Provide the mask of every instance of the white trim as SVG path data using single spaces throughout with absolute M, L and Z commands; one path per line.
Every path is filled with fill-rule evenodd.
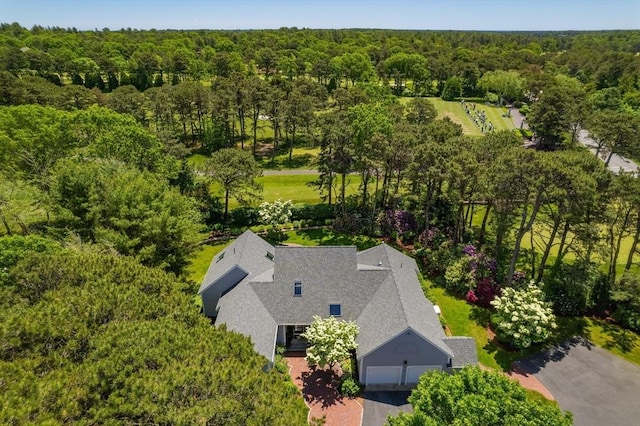
M 369 366 L 367 367 L 366 376 L 367 374 L 366 381 L 365 385 L 374 384 L 392 384 L 390 383 L 370 383 L 369 378 L 370 380 L 370 370 L 375 369 L 382 369 L 391 370 L 389 369 L 395 370 L 399 372 L 398 376 L 398 380 L 397 383 L 393 383 L 393 384 L 400 385 L 402 381 L 402 377 L 403 367 L 401 366 Z
M 406 369 L 404 384 L 406 385 L 413 384 L 417 383 L 420 375 L 427 371 L 437 370 L 438 371 L 442 371 L 442 366 L 438 365 L 409 365 Z M 415 370 L 417 369 L 421 369 L 421 371 L 415 382 L 408 382 L 409 375 L 411 370 Z

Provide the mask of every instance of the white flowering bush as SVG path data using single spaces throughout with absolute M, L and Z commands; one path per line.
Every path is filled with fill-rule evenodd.
M 307 354 L 306 359 L 309 365 L 317 365 L 321 367 L 327 365 L 331 368 L 337 363 L 346 360 L 357 347 L 356 339 L 359 333 L 359 327 L 354 322 L 338 320 L 334 317 L 322 318 L 314 315 L 312 323 L 302 335 L 308 342 Z
M 292 206 L 292 201 L 290 200 L 283 201 L 281 198 L 271 203 L 269 202 L 265 202 L 260 205 L 258 213 L 261 222 L 266 225 L 270 225 L 274 228 L 282 224 L 289 222 L 292 214 L 291 210 Z
M 509 343 L 514 347 L 518 349 L 526 348 L 535 343 L 543 342 L 549 338 L 553 329 L 557 328 L 556 318 L 552 311 L 551 304 L 544 301 L 544 293 L 532 281 L 527 288 L 520 290 L 512 288 L 504 288 L 501 296 L 494 299 L 490 304 L 496 309 L 496 313 L 491 317 L 498 338 Z

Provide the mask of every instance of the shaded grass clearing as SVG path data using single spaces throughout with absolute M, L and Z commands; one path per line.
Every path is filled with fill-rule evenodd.
M 521 245 L 522 250 L 530 250 L 534 247 L 536 251 L 537 261 L 540 261 L 545 245 L 549 239 L 551 234 L 551 226 L 542 221 L 545 215 L 540 213 L 533 227 L 533 246 L 531 239 L 531 232 L 527 232 L 524 236 Z M 618 260 L 618 265 L 619 271 L 623 270 L 632 247 L 633 240 L 633 236 L 628 236 L 622 240 L 620 254 Z M 486 207 L 482 205 L 476 205 L 474 208 L 474 215 L 472 219 L 472 226 L 477 233 L 480 229 Z M 547 266 L 552 265 L 558 255 L 558 251 L 560 243 L 560 237 L 556 235 L 550 252 L 550 256 L 547 262 Z M 640 261 L 640 254 L 634 255 L 634 264 L 631 269 L 640 272 L 640 265 L 636 264 Z M 593 260 L 605 264 L 606 260 L 596 252 L 593 255 Z M 564 258 L 565 260 L 572 261 L 576 259 L 575 253 L 569 252 Z M 575 235 L 570 231 L 567 240 L 567 244 L 575 239 Z M 491 214 L 490 212 L 487 228 L 491 230 Z M 515 233 L 515 227 L 512 232 Z

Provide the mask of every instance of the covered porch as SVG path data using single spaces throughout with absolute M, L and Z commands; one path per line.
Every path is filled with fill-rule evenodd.
M 287 352 L 305 352 L 308 345 L 308 342 L 301 335 L 305 332 L 309 325 L 279 325 L 278 328 L 276 344 L 285 347 Z

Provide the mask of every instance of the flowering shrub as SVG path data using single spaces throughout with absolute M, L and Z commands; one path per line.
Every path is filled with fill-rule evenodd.
M 334 317 L 322 318 L 315 315 L 311 324 L 302 335 L 308 342 L 307 354 L 306 359 L 309 365 L 319 365 L 321 368 L 328 364 L 331 369 L 335 363 L 348 359 L 352 351 L 357 349 L 356 339 L 359 333 L 359 327 L 354 322 L 338 320 Z
M 475 246 L 471 245 L 466 245 L 462 250 L 464 256 L 448 266 L 445 273 L 445 278 L 446 286 L 449 290 L 466 295 L 466 300 L 470 303 L 479 305 L 485 307 L 490 307 L 490 303 L 496 295 L 500 295 L 500 287 L 495 280 L 497 268 L 496 262 L 477 250 Z
M 384 235 L 394 235 L 405 241 L 412 239 L 415 235 L 415 232 L 417 228 L 417 223 L 412 213 L 401 210 L 387 210 L 378 217 L 378 223 Z
M 291 200 L 283 201 L 281 198 L 271 203 L 265 202 L 260 205 L 258 213 L 260 221 L 264 224 L 270 225 L 274 228 L 279 225 L 289 222 L 292 214 L 291 210 L 292 206 Z
M 544 301 L 544 295 L 541 289 L 534 285 L 532 281 L 527 288 L 520 290 L 509 288 L 503 289 L 502 296 L 496 298 L 490 303 L 496 310 L 496 314 L 491 317 L 498 339 L 508 342 L 514 347 L 518 349 L 526 348 L 535 343 L 543 342 L 549 338 L 552 330 L 556 328 L 555 316 L 552 311 L 550 304 Z

